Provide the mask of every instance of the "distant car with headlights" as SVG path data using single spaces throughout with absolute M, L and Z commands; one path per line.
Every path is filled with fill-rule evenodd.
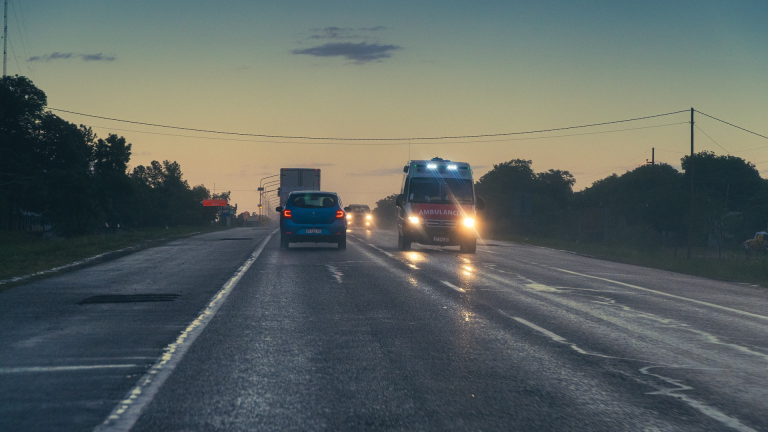
M 372 230 L 374 225 L 373 217 L 370 209 L 368 205 L 352 204 L 345 208 L 348 228 L 364 228 L 368 230 Z
M 458 246 L 463 253 L 475 253 L 477 237 L 476 224 L 476 211 L 483 209 L 485 205 L 483 199 L 475 196 L 472 169 L 468 163 L 454 162 L 437 158 L 429 160 L 412 160 L 403 168 L 404 174 L 401 191 L 395 200 L 398 207 L 398 249 L 409 250 L 412 243 L 446 246 Z
M 280 243 L 282 249 L 288 249 L 290 243 L 310 242 L 317 243 L 337 243 L 339 249 L 346 249 L 346 235 L 347 223 L 346 214 L 342 207 L 341 199 L 335 192 L 307 191 L 294 191 L 288 195 L 284 206 L 277 207 L 276 211 L 280 213 Z

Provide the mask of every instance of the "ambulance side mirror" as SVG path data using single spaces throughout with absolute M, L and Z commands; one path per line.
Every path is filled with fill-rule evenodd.
M 403 207 L 405 202 L 405 198 L 404 194 L 400 194 L 396 197 L 396 201 L 395 202 L 397 207 Z
M 475 204 L 476 210 L 480 211 L 485 209 L 485 202 L 483 198 L 481 197 L 476 197 L 476 201 Z

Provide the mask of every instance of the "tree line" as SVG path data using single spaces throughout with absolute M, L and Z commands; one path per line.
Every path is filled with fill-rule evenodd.
M 161 227 L 209 224 L 216 220 L 216 207 L 202 207 L 201 200 L 212 197 L 210 191 L 202 185 L 191 187 L 184 178 L 179 163 L 169 161 L 153 161 L 148 165 L 129 168 L 132 145 L 123 137 L 113 134 L 101 139 L 88 127 L 74 125 L 46 110 L 47 96 L 27 78 L 19 75 L 0 78 L 0 230 L 22 229 L 25 215 L 38 214 L 59 233 L 69 235 L 88 233 L 99 227 Z M 228 198 L 227 193 L 215 197 Z
M 480 215 L 487 234 L 495 234 L 628 244 L 640 247 L 681 246 L 691 240 L 694 245 L 710 245 L 718 248 L 738 246 L 757 232 L 768 229 L 768 181 L 761 177 L 754 164 L 738 157 L 703 151 L 681 158 L 682 172 L 667 164 L 645 164 L 621 175 L 613 174 L 578 192 L 573 192 L 574 176 L 566 170 L 533 171 L 531 160 L 516 159 L 497 164 L 475 183 L 476 195 L 484 198 L 487 207 Z M 381 226 L 393 227 L 396 222 L 395 193 L 378 201 L 374 212 Z

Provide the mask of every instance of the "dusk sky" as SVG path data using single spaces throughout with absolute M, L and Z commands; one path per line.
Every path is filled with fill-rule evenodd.
M 119 119 L 192 128 L 252 134 L 354 138 L 395 138 L 495 134 L 555 128 L 629 119 L 693 108 L 768 136 L 768 1 L 392 1 L 208 1 L 10 0 L 8 74 L 28 75 L 47 95 L 49 107 Z M 132 166 L 166 159 L 178 161 L 189 183 L 231 191 L 240 211 L 256 211 L 258 181 L 284 167 L 314 167 L 323 169 L 323 189 L 340 192 L 345 204 L 369 204 L 399 190 L 403 165 L 409 160 L 409 141 L 317 141 L 224 136 L 127 124 L 57 112 L 72 123 L 90 125 L 103 138 L 110 132 L 125 136 L 133 145 Z M 646 120 L 585 129 L 531 135 L 437 141 L 411 140 L 411 159 L 438 157 L 472 163 L 477 179 L 495 164 L 517 158 L 532 160 L 535 172 L 562 168 L 577 177 L 576 191 L 612 173 L 622 174 L 649 159 L 654 146 L 657 161 L 677 166 L 690 147 L 689 113 Z M 768 174 L 768 141 L 697 114 L 696 149 L 743 157 Z

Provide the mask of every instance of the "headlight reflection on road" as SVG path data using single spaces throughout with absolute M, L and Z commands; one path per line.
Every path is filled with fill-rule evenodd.
M 427 260 L 423 253 L 413 251 L 405 253 L 405 258 L 409 261 L 408 266 L 416 270 L 420 269 L 415 264 L 422 262 Z
M 469 265 L 460 265 L 458 269 L 459 276 L 463 282 L 465 289 L 471 289 L 473 282 L 476 276 L 476 270 L 473 266 Z
M 422 262 L 426 260 L 426 258 L 423 253 L 413 251 L 405 254 L 406 258 L 413 263 L 417 263 Z

